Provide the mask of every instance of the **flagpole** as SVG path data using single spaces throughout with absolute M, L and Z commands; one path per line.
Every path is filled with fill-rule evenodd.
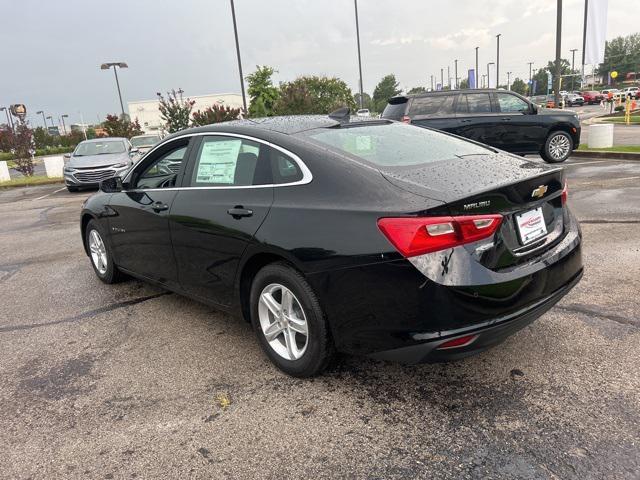
M 586 45 L 587 23 L 588 1 L 589 0 L 585 0 L 584 12 L 583 35 L 582 61 L 582 75 L 581 88 L 585 82 L 585 55 Z

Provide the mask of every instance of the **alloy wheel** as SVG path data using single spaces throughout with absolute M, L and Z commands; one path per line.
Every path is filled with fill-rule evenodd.
M 287 360 L 293 361 L 302 357 L 306 350 L 309 342 L 309 329 L 305 313 L 299 301 L 290 289 L 278 283 L 273 283 L 266 286 L 262 291 L 259 298 L 258 315 L 261 329 L 268 344 L 278 355 Z
M 105 245 L 99 233 L 95 230 L 91 230 L 89 237 L 89 248 L 93 264 L 100 275 L 104 275 L 107 270 L 107 254 Z
M 570 149 L 570 142 L 568 138 L 564 135 L 558 134 L 551 139 L 549 143 L 549 153 L 551 157 L 555 160 L 559 160 L 565 157 L 569 153 Z

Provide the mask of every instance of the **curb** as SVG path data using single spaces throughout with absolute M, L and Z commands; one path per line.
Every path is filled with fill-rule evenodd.
M 624 152 L 595 151 L 584 151 L 574 150 L 571 155 L 571 157 L 590 158 L 601 158 L 612 159 L 629 160 L 633 160 L 640 161 L 640 153 Z

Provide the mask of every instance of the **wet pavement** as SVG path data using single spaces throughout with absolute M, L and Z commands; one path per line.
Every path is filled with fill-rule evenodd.
M 570 159 L 567 163 L 571 207 L 583 223 L 585 279 L 552 310 L 501 345 L 478 356 L 447 364 L 407 366 L 344 356 L 324 376 L 311 380 L 292 379 L 275 369 L 261 352 L 248 324 L 195 302 L 134 280 L 108 287 L 97 280 L 81 247 L 78 223 L 80 205 L 88 193 L 71 194 L 57 185 L 0 191 L 0 290 L 2 297 L 0 336 L 0 478 L 381 478 L 640 479 L 640 294 L 640 162 Z

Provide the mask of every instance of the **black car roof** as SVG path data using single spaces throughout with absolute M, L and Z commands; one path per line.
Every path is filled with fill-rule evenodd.
M 226 131 L 232 131 L 234 127 L 238 127 L 242 130 L 251 130 L 255 129 L 275 132 L 290 135 L 319 128 L 326 128 L 337 127 L 346 123 L 350 125 L 355 125 L 363 123 L 378 122 L 382 120 L 375 118 L 370 119 L 358 117 L 352 117 L 354 121 L 346 122 L 342 122 L 324 115 L 291 115 L 287 116 L 279 116 L 249 119 L 233 120 L 179 131 L 166 138 L 171 138 L 187 134 Z

